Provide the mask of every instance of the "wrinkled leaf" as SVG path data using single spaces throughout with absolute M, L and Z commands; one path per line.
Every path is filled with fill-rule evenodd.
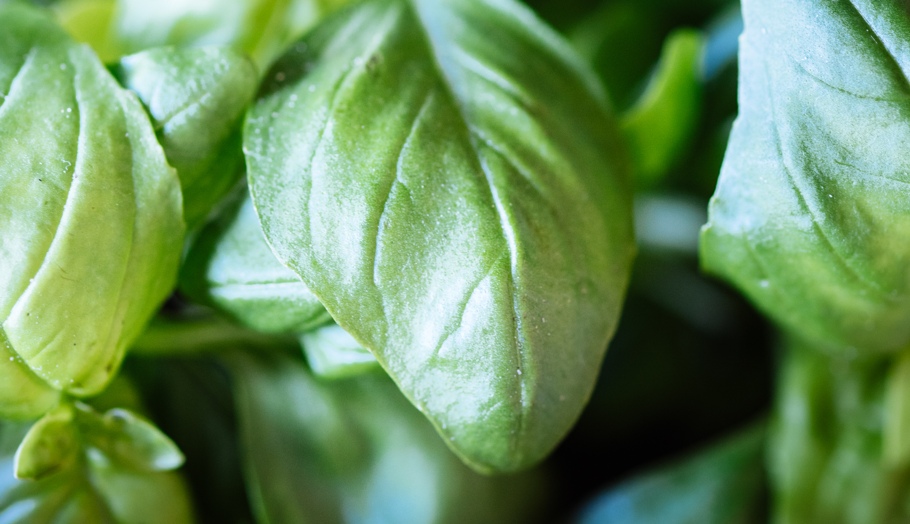
M 6 170 L 0 180 L 0 319 L 7 347 L 24 366 L 6 366 L 15 382 L 35 382 L 21 376 L 31 371 L 50 386 L 78 395 L 90 395 L 101 390 L 117 370 L 126 349 L 173 287 L 184 233 L 179 182 L 167 163 L 142 106 L 132 93 L 121 89 L 89 48 L 74 43 L 39 10 L 17 2 L 0 3 L 0 151 L 0 163 Z M 28 404 L 35 400 L 27 394 L 21 399 Z M 16 396 L 1 404 L 15 404 Z
M 303 334 L 301 338 L 301 343 L 311 369 L 315 375 L 325 378 L 343 378 L 360 374 L 378 368 L 378 363 L 372 353 L 365 349 L 348 333 L 342 328 L 334 323 Z
M 758 524 L 757 511 L 764 478 L 762 461 L 764 453 L 765 429 L 763 425 L 735 436 L 676 464 L 637 476 L 604 493 L 586 507 L 576 522 L 579 524 Z
M 910 51 L 905 44 L 910 38 L 910 16 L 903 2 L 858 0 L 844 1 L 753 0 L 744 2 L 745 31 L 740 48 L 740 114 L 734 126 L 718 187 L 710 207 L 710 220 L 702 235 L 701 255 L 704 268 L 731 281 L 776 321 L 823 349 L 831 351 L 897 351 L 910 342 L 910 273 L 906 270 L 910 251 L 910 208 L 906 191 L 910 178 L 910 158 L 904 153 L 910 138 Z
M 704 37 L 701 32 L 691 29 L 679 29 L 667 37 L 661 59 L 647 89 L 623 117 L 621 123 L 635 167 L 638 183 L 644 186 L 653 185 L 664 177 L 692 140 L 695 133 L 701 105 L 701 83 L 700 62 L 704 45 Z
M 124 86 L 136 92 L 147 108 L 169 163 L 177 170 L 183 193 L 185 221 L 191 229 L 200 223 L 235 184 L 241 173 L 242 161 L 240 119 L 253 96 L 258 83 L 255 68 L 247 58 L 228 48 L 217 47 L 183 50 L 167 47 L 146 51 L 120 59 L 118 72 Z
M 296 274 L 276 258 L 266 240 L 248 191 L 244 189 L 241 195 L 221 212 L 218 218 L 206 227 L 190 252 L 181 274 L 181 289 L 197 301 L 211 304 L 251 329 L 267 333 L 300 332 L 307 331 L 332 319 L 323 306 Z
M 510 471 L 530 466 L 550 452 L 575 421 L 591 391 L 607 343 L 614 329 L 627 281 L 632 252 L 630 204 L 619 140 L 596 82 L 563 41 L 522 7 L 508 0 L 368 0 L 333 16 L 289 51 L 268 75 L 263 96 L 252 109 L 244 132 L 251 191 L 267 237 L 279 259 L 295 270 L 343 328 L 373 353 L 456 453 L 479 471 Z
M 518 497 L 519 490 L 529 487 L 525 478 L 509 478 L 502 482 L 480 476 L 466 467 L 439 441 L 432 428 L 384 374 L 366 374 L 353 379 L 322 382 L 312 377 L 301 363 L 277 354 L 248 354 L 236 352 L 227 359 L 234 379 L 241 437 L 245 457 L 248 492 L 259 521 L 275 524 L 318 523 L 322 524 L 380 522 L 390 524 L 496 523 L 519 522 L 533 504 Z

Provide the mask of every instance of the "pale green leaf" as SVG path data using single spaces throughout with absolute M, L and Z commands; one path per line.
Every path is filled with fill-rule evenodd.
M 165 46 L 122 58 L 118 70 L 123 86 L 135 91 L 147 108 L 169 163 L 176 169 L 182 186 L 185 220 L 189 228 L 199 225 L 212 209 L 232 188 L 241 174 L 243 160 L 241 148 L 240 119 L 254 95 L 258 82 L 255 67 L 247 58 L 228 48 L 212 47 L 184 50 Z
M 127 410 L 118 408 L 110 409 L 103 416 L 84 404 L 77 404 L 75 421 L 83 444 L 89 452 L 89 459 L 106 469 L 116 468 L 139 472 L 167 471 L 179 468 L 184 463 L 184 456 L 173 442 L 156 427 L 147 421 Z
M 75 419 L 83 416 L 86 408 L 76 409 L 70 403 L 52 412 L 29 428 L 29 424 L 0 421 L 0 522 L 28 524 L 191 524 L 195 521 L 187 487 L 176 472 L 147 472 L 121 467 L 113 460 L 89 460 L 91 454 L 82 445 L 84 437 Z M 16 480 L 12 473 L 22 471 L 26 455 L 35 458 L 36 454 L 48 459 L 55 455 L 58 460 L 43 460 L 45 465 L 58 464 L 53 470 L 44 470 L 37 480 Z M 35 447 L 39 434 L 44 444 L 58 444 L 57 454 L 47 445 Z M 15 458 L 15 442 L 23 441 Z M 61 436 L 65 436 L 66 447 L 59 447 Z
M 330 321 L 330 317 L 321 303 L 295 273 L 284 265 L 276 258 L 266 240 L 248 191 L 244 188 L 241 194 L 220 213 L 217 219 L 203 230 L 189 254 L 181 272 L 181 289 L 195 300 L 213 305 L 244 325 L 261 332 L 272 333 L 303 332 Z
M 910 18 L 904 2 L 860 0 L 842 1 L 752 0 L 744 2 L 745 31 L 740 41 L 740 109 L 702 239 L 701 253 L 704 269 L 730 280 L 774 320 L 825 350 L 870 353 L 904 349 L 910 340 L 910 273 L 906 270 L 910 253 L 910 158 L 904 153 L 910 140 L 910 46 Z
M 169 167 L 142 106 L 133 94 L 121 88 L 87 46 L 75 44 L 40 10 L 14 1 L 0 4 L 0 163 L 6 170 L 0 180 L 0 319 L 8 347 L 35 374 L 52 387 L 77 395 L 90 395 L 102 389 L 115 373 L 129 345 L 173 287 L 184 233 L 179 183 L 173 170 Z
M 24 438 L 15 455 L 15 477 L 19 479 L 39 480 L 69 466 L 75 459 L 80 446 L 73 421 L 73 408 L 71 404 L 65 404 L 48 413 L 34 424 Z
M 547 455 L 573 425 L 591 392 L 606 345 L 615 328 L 633 253 L 629 197 L 620 140 L 597 84 L 565 42 L 521 6 L 509 0 L 367 0 L 327 20 L 278 61 L 249 117 L 244 134 L 251 191 L 267 237 L 279 259 L 295 270 L 336 321 L 375 356 L 456 453 L 479 471 L 507 471 L 528 467 Z
M 334 323 L 314 330 L 301 335 L 301 343 L 308 362 L 313 373 L 324 378 L 342 378 L 358 375 L 378 368 L 378 362 L 372 354 L 364 348 L 348 333 L 342 328 Z

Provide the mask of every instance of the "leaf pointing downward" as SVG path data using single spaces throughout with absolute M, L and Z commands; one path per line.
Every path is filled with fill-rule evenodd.
M 734 127 L 718 187 L 710 208 L 710 220 L 702 234 L 701 255 L 705 268 L 732 281 L 772 317 L 807 340 L 830 351 L 894 351 L 904 348 L 910 339 L 910 275 L 907 264 L 910 253 L 910 202 L 907 190 L 910 183 L 910 157 L 906 154 L 910 135 L 910 49 L 910 19 L 905 2 L 764 0 L 744 2 L 745 29 L 740 52 L 740 115 Z
M 590 394 L 608 340 L 614 330 L 627 279 L 632 251 L 629 197 L 615 129 L 598 87 L 561 40 L 521 6 L 506 0 L 373 0 L 360 3 L 328 20 L 277 62 L 244 130 L 251 189 L 267 237 L 279 258 L 296 271 L 341 326 L 374 354 L 416 406 L 428 416 L 453 450 L 479 471 L 523 469 L 543 458 L 568 431 Z

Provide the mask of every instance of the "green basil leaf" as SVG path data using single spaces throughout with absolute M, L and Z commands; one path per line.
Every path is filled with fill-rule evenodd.
M 33 419 L 48 411 L 58 404 L 61 396 L 59 391 L 51 387 L 33 372 L 22 360 L 5 339 L 2 328 L 0 330 L 0 378 L 0 418 L 15 419 Z
M 166 47 L 146 51 L 121 59 L 118 70 L 123 85 L 137 93 L 147 108 L 169 163 L 177 169 L 183 192 L 185 221 L 191 229 L 202 221 L 235 184 L 241 174 L 242 162 L 240 118 L 254 95 L 258 82 L 255 68 L 249 60 L 231 49 L 218 47 L 183 50 Z
M 380 522 L 392 524 L 496 523 L 521 522 L 534 507 L 521 494 L 531 481 L 526 477 L 513 477 L 503 480 L 479 476 L 458 461 L 438 438 L 430 424 L 413 408 L 384 374 L 367 374 L 348 380 L 319 381 L 310 375 L 303 364 L 277 353 L 234 353 L 225 358 L 234 380 L 242 448 L 246 465 L 247 489 L 258 520 L 275 524 Z
M 773 499 L 773 521 L 782 524 L 887 524 L 907 521 L 910 511 L 904 502 L 910 494 L 910 469 L 906 466 L 895 467 L 883 460 L 885 384 L 891 365 L 887 359 L 864 359 L 825 356 L 815 347 L 791 339 L 784 358 L 775 405 L 774 421 L 769 444 L 769 468 Z
M 111 463 L 118 468 L 141 472 L 167 471 L 179 468 L 184 462 L 183 455 L 174 443 L 155 426 L 127 410 L 118 408 L 110 409 L 103 416 L 84 404 L 77 404 L 75 420 L 83 443 L 89 451 L 89 458 L 108 469 Z
M 344 378 L 361 374 L 378 368 L 378 362 L 372 354 L 364 348 L 348 333 L 338 325 L 332 324 L 301 335 L 301 343 L 311 369 L 315 375 L 325 378 Z
M 178 0 L 150 3 L 144 0 L 118 0 L 112 30 L 116 42 L 125 53 L 133 53 L 153 47 L 168 45 L 183 47 L 197 47 L 207 45 L 229 45 L 250 55 L 259 67 L 265 67 L 290 43 L 315 24 L 322 17 L 348 0 L 220 0 L 205 2 L 187 2 Z
M 629 146 L 639 183 L 644 186 L 654 185 L 665 176 L 693 139 L 698 121 L 701 102 L 701 74 L 699 70 L 705 39 L 701 32 L 691 29 L 678 29 L 667 37 L 661 59 L 647 89 L 622 118 L 622 129 Z
M 78 439 L 73 421 L 74 416 L 72 404 L 65 404 L 48 413 L 34 424 L 24 438 L 15 455 L 15 477 L 21 479 L 39 480 L 69 465 L 75 459 L 79 446 Z
M 595 79 L 561 39 L 523 7 L 508 0 L 367 0 L 333 16 L 290 50 L 268 75 L 262 98 L 251 109 L 244 134 L 251 191 L 266 235 L 278 258 L 298 273 L 339 324 L 374 354 L 412 401 L 428 416 L 450 447 L 476 469 L 489 472 L 522 469 L 544 458 L 572 426 L 591 392 L 607 342 L 615 328 L 633 253 L 629 196 L 618 135 Z
M 181 273 L 181 289 L 189 296 L 200 302 L 213 305 L 244 325 L 261 332 L 270 333 L 304 332 L 331 320 L 323 305 L 294 272 L 281 263 L 275 256 L 266 240 L 248 191 L 244 189 L 241 195 L 221 212 L 218 218 L 205 228 L 191 250 Z
M 88 460 L 78 442 L 81 437 L 74 437 L 76 451 L 60 467 L 36 480 L 17 480 L 12 476 L 16 467 L 22 465 L 23 449 L 30 445 L 29 439 L 38 432 L 47 434 L 49 421 L 60 430 L 78 431 L 73 421 L 73 405 L 61 408 L 70 414 L 61 418 L 58 411 L 53 412 L 29 429 L 29 425 L 0 421 L 0 522 L 19 522 L 33 524 L 88 523 L 111 524 L 191 524 L 194 520 L 187 488 L 178 474 L 173 472 L 161 472 L 147 473 L 113 467 L 100 466 Z M 12 443 L 25 439 L 15 459 Z
M 910 336 L 910 275 L 906 270 L 910 249 L 910 206 L 905 196 L 910 177 L 910 159 L 903 152 L 910 138 L 910 56 L 905 44 L 910 38 L 910 17 L 903 2 L 862 0 L 840 1 L 751 0 L 743 3 L 745 28 L 740 50 L 740 114 L 735 124 L 716 193 L 710 207 L 710 219 L 702 234 L 701 256 L 704 269 L 730 280 L 776 321 L 816 345 L 830 351 L 896 351 L 907 346 Z
M 763 487 L 764 473 L 763 461 L 765 437 L 765 426 L 761 425 L 730 438 L 678 463 L 637 476 L 604 493 L 586 507 L 577 521 L 578 524 L 759 524 L 758 509 Z
M 0 181 L 0 317 L 7 345 L 29 369 L 52 387 L 83 397 L 101 391 L 118 369 L 125 351 L 172 289 L 179 261 L 184 230 L 179 183 L 173 170 L 168 166 L 142 106 L 133 94 L 121 88 L 88 47 L 74 44 L 41 10 L 16 2 L 0 3 L 0 164 L 7 169 Z

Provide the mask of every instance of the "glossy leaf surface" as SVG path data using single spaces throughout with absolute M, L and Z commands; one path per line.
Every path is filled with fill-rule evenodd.
M 297 275 L 278 260 L 267 243 L 249 193 L 244 189 L 237 199 L 223 210 L 217 219 L 207 226 L 190 252 L 181 274 L 181 289 L 196 300 L 213 305 L 241 323 L 255 330 L 267 333 L 302 332 L 331 320 L 324 307 Z
M 608 491 L 586 507 L 576 522 L 580 524 L 758 524 L 758 503 L 762 492 L 764 443 L 765 429 L 763 425 L 722 442 L 679 463 L 637 476 Z
M 38 9 L 16 2 L 0 3 L 0 141 L 0 196 L 0 316 L 6 347 L 23 366 L 3 363 L 15 382 L 35 384 L 30 372 L 53 388 L 81 396 L 99 392 L 116 372 L 126 349 L 173 287 L 184 233 L 179 183 L 174 172 L 167 164 L 145 112 L 134 95 L 120 87 L 88 47 L 75 44 Z M 47 402 L 34 403 L 34 395 L 23 395 L 24 403 L 46 406 Z M 0 404 L 15 404 L 16 396 Z
M 353 379 L 322 381 L 312 377 L 301 362 L 279 355 L 232 353 L 227 360 L 234 379 L 241 437 L 245 456 L 248 492 L 259 521 L 275 524 L 322 523 L 380 523 L 392 524 L 495 523 L 520 522 L 531 504 L 516 497 L 528 484 L 525 478 L 508 478 L 507 483 L 480 476 L 465 466 L 440 442 L 431 425 L 413 408 L 384 374 L 367 374 Z
M 853 347 L 862 352 L 897 351 L 910 342 L 910 274 L 906 266 L 910 255 L 910 158 L 904 153 L 910 138 L 910 48 L 910 16 L 905 3 L 896 1 L 755 0 L 742 3 L 746 27 L 740 50 L 740 109 L 702 239 L 701 254 L 704 268 L 731 281 L 776 321 L 823 349 L 838 351 Z
M 154 126 L 169 163 L 177 170 L 182 186 L 185 221 L 191 229 L 200 223 L 235 184 L 241 173 L 242 159 L 240 128 L 240 118 L 254 95 L 258 81 L 255 68 L 247 58 L 228 48 L 217 47 L 183 50 L 165 46 L 122 58 L 117 71 L 124 86 L 136 92 L 149 111 Z
M 596 81 L 563 41 L 523 7 L 507 0 L 370 0 L 354 5 L 323 23 L 275 64 L 261 98 L 251 111 L 244 133 L 251 190 L 266 235 L 280 260 L 296 271 L 339 324 L 375 355 L 415 405 L 427 415 L 453 450 L 479 471 L 506 471 L 524 468 L 542 459 L 568 431 L 590 394 L 607 343 L 615 327 L 633 253 L 629 197 L 619 140 Z

